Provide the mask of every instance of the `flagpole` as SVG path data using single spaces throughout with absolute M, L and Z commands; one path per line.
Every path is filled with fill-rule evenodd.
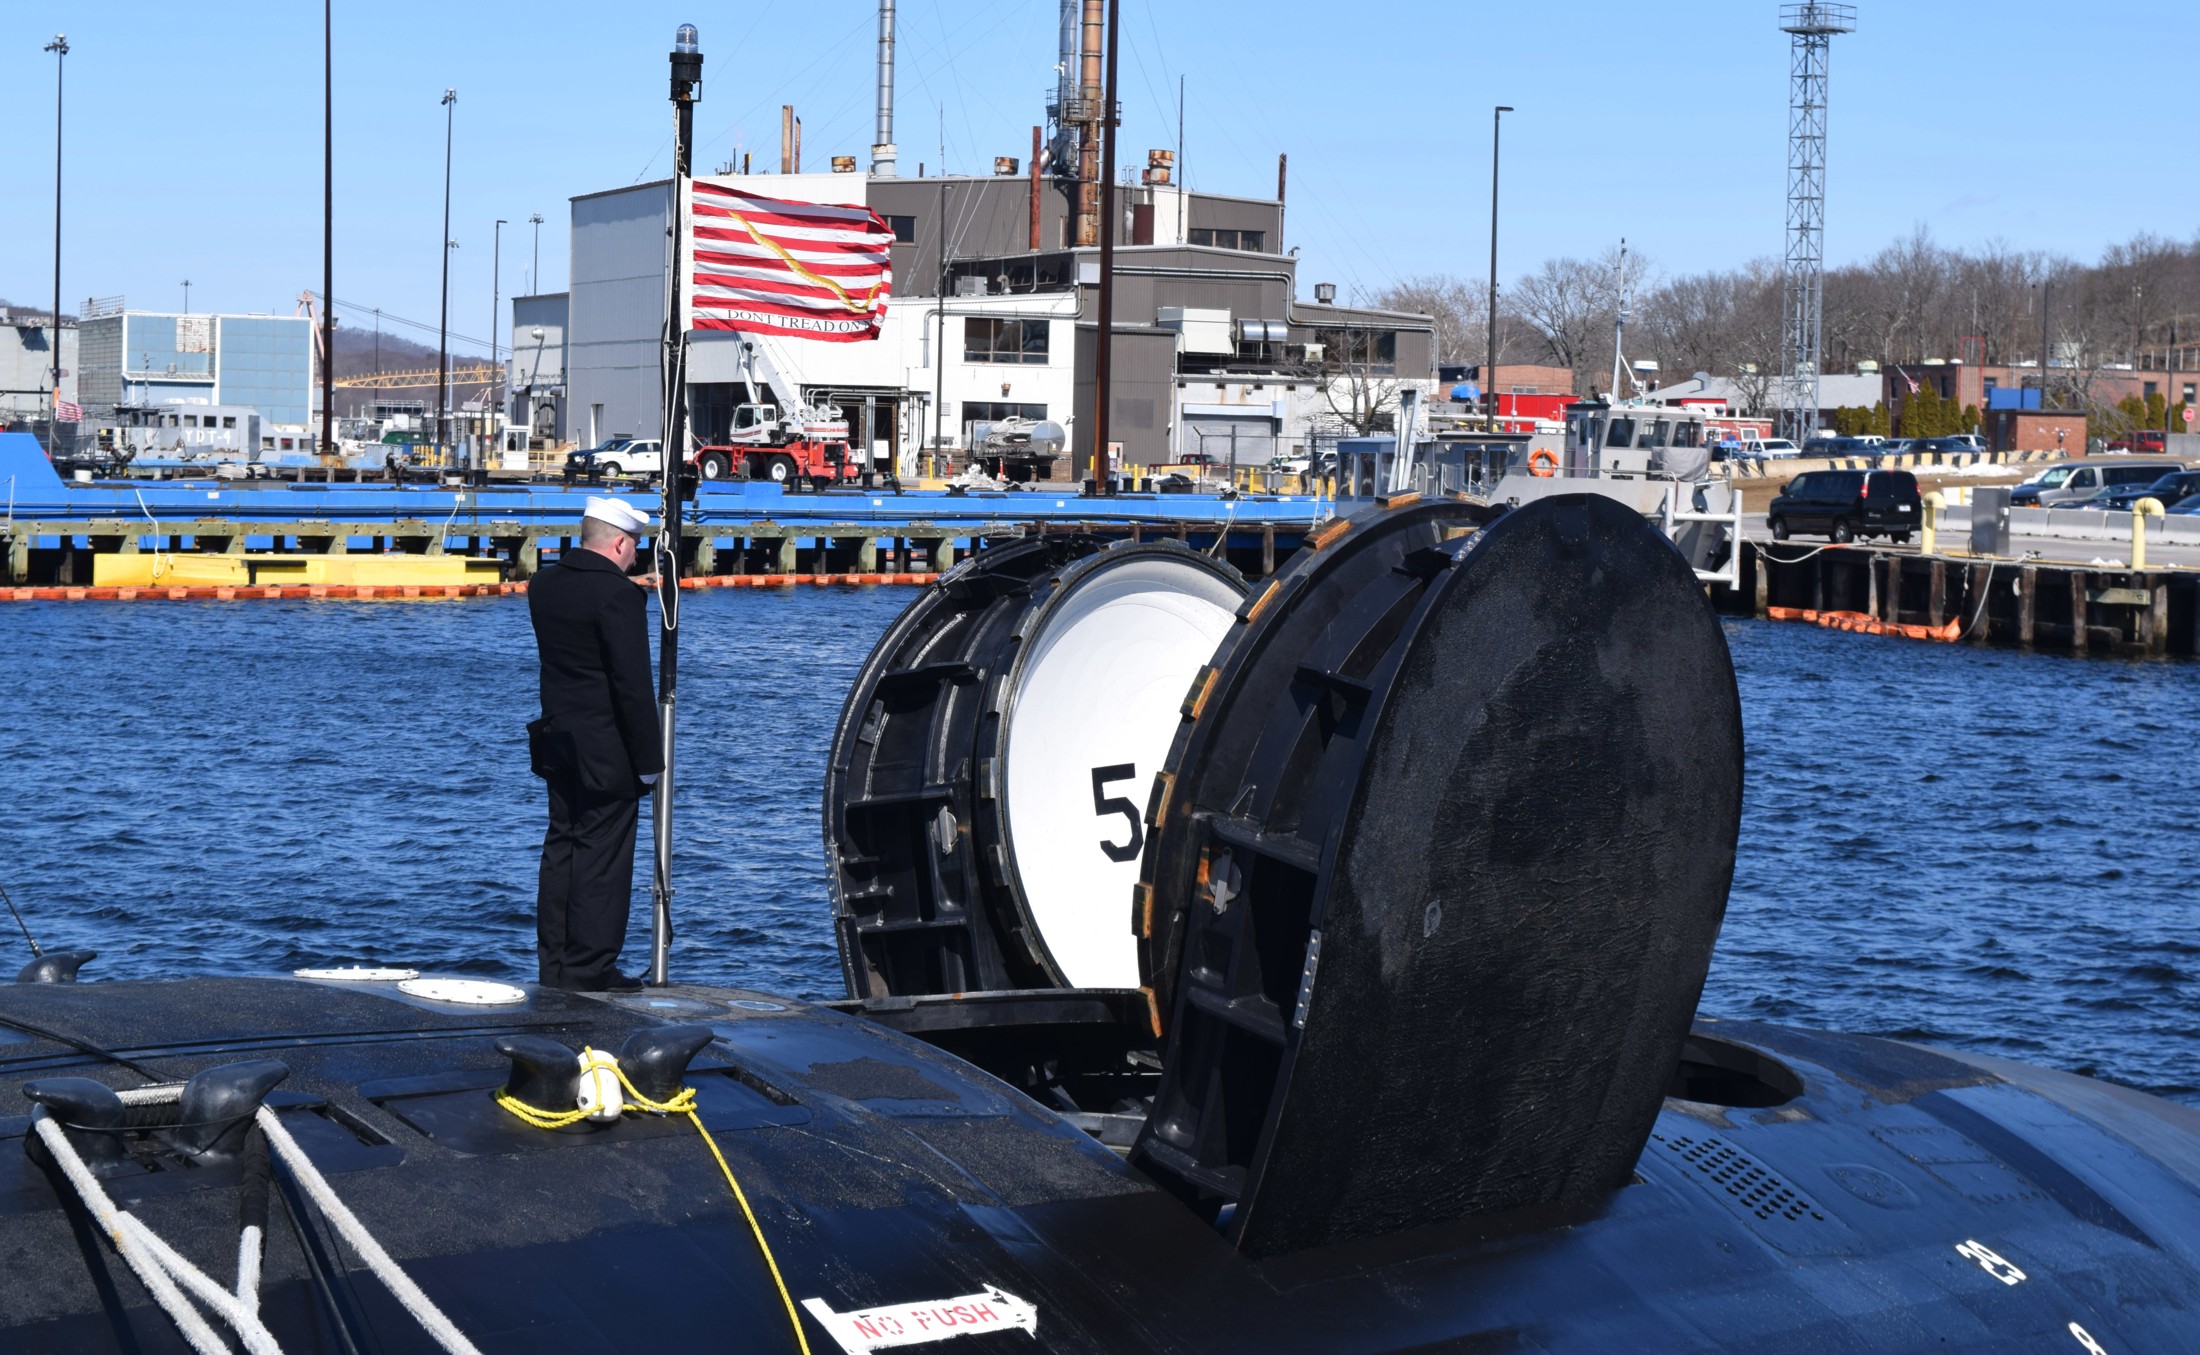
M 654 868 L 652 890 L 652 953 L 649 981 L 654 986 L 668 985 L 672 887 L 670 878 L 673 805 L 682 478 L 686 470 L 685 370 L 686 326 L 682 297 L 682 256 L 685 231 L 694 105 L 699 93 L 703 60 L 695 26 L 681 25 L 670 56 L 672 100 L 676 113 L 672 194 L 674 225 L 664 344 L 665 398 L 661 480 L 663 494 L 656 545 L 660 625 L 659 706 L 664 767 L 653 798 Z

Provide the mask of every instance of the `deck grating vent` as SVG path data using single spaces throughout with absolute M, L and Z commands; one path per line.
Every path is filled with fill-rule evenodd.
M 1767 1222 L 1800 1223 L 1807 1219 L 1822 1223 L 1828 1218 L 1815 1203 L 1748 1154 L 1722 1139 L 1679 1135 L 1652 1134 L 1654 1140 L 1709 1179 L 1743 1211 Z

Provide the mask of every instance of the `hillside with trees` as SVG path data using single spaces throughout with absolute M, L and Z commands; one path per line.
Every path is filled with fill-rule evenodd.
M 2094 390 L 2104 372 L 2162 369 L 2174 346 L 2180 370 L 2200 368 L 2200 235 L 2185 243 L 2143 233 L 2109 248 L 2092 264 L 1992 240 L 1975 250 L 1942 246 L 1921 228 L 1861 263 L 1827 271 L 1824 301 L 1824 363 L 1827 372 L 1852 372 L 1867 359 L 1888 367 L 1938 360 L 1990 365 L 2039 364 L 2044 320 L 2052 350 L 2046 391 L 2049 404 L 2086 410 L 2100 432 L 2115 433 L 2146 417 L 2158 428 L 2162 414 L 2135 399 L 2112 404 Z M 1571 368 L 1580 395 L 1603 393 L 1610 384 L 1613 323 L 1623 293 L 1630 299 L 1626 358 L 1655 360 L 1669 383 L 1699 372 L 1731 377 L 1751 372 L 1767 377 L 1780 369 L 1783 278 L 1777 259 L 1758 259 L 1733 269 L 1666 277 L 1641 253 L 1628 253 L 1623 276 L 1617 246 L 1596 258 L 1553 258 L 1501 289 L 1498 308 L 1499 362 L 1536 362 Z M 1463 277 L 1422 276 L 1402 280 L 1365 301 L 1434 315 L 1441 362 L 1480 363 L 1487 343 L 1487 284 Z M 1964 414 L 1959 408 L 1944 419 L 1931 410 L 1907 420 L 1937 427 Z

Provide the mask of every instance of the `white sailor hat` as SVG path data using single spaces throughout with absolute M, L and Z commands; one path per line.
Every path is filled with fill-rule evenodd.
M 606 497 L 588 497 L 583 518 L 600 520 L 637 537 L 651 528 L 651 521 L 648 515 L 635 509 L 622 499 Z

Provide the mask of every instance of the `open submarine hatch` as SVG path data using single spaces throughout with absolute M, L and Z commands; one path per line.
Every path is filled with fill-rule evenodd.
M 0 987 L 0 1140 L 0 1300 L 0 1350 L 210 1352 L 117 1251 L 140 1224 L 251 1308 L 231 1316 L 287 1351 L 635 1349 L 1050 1351 L 2158 1351 L 2200 1348 L 2200 1112 L 2083 1077 L 1888 1041 L 1694 1018 L 1734 861 L 1741 779 L 1740 710 L 1720 627 L 1687 566 L 1637 513 L 1586 494 L 1501 511 L 1454 499 L 1395 500 L 1330 525 L 1256 588 L 1182 548 L 1024 542 L 941 579 L 887 635 L 844 711 L 827 778 L 826 833 L 849 1000 L 828 1005 L 696 984 L 599 997 L 362 969 L 280 978 L 74 983 L 75 957 Z M 180 1300 L 207 1321 L 244 1303 L 198 1290 Z M 89 1212 L 84 1180 L 134 1222 Z

